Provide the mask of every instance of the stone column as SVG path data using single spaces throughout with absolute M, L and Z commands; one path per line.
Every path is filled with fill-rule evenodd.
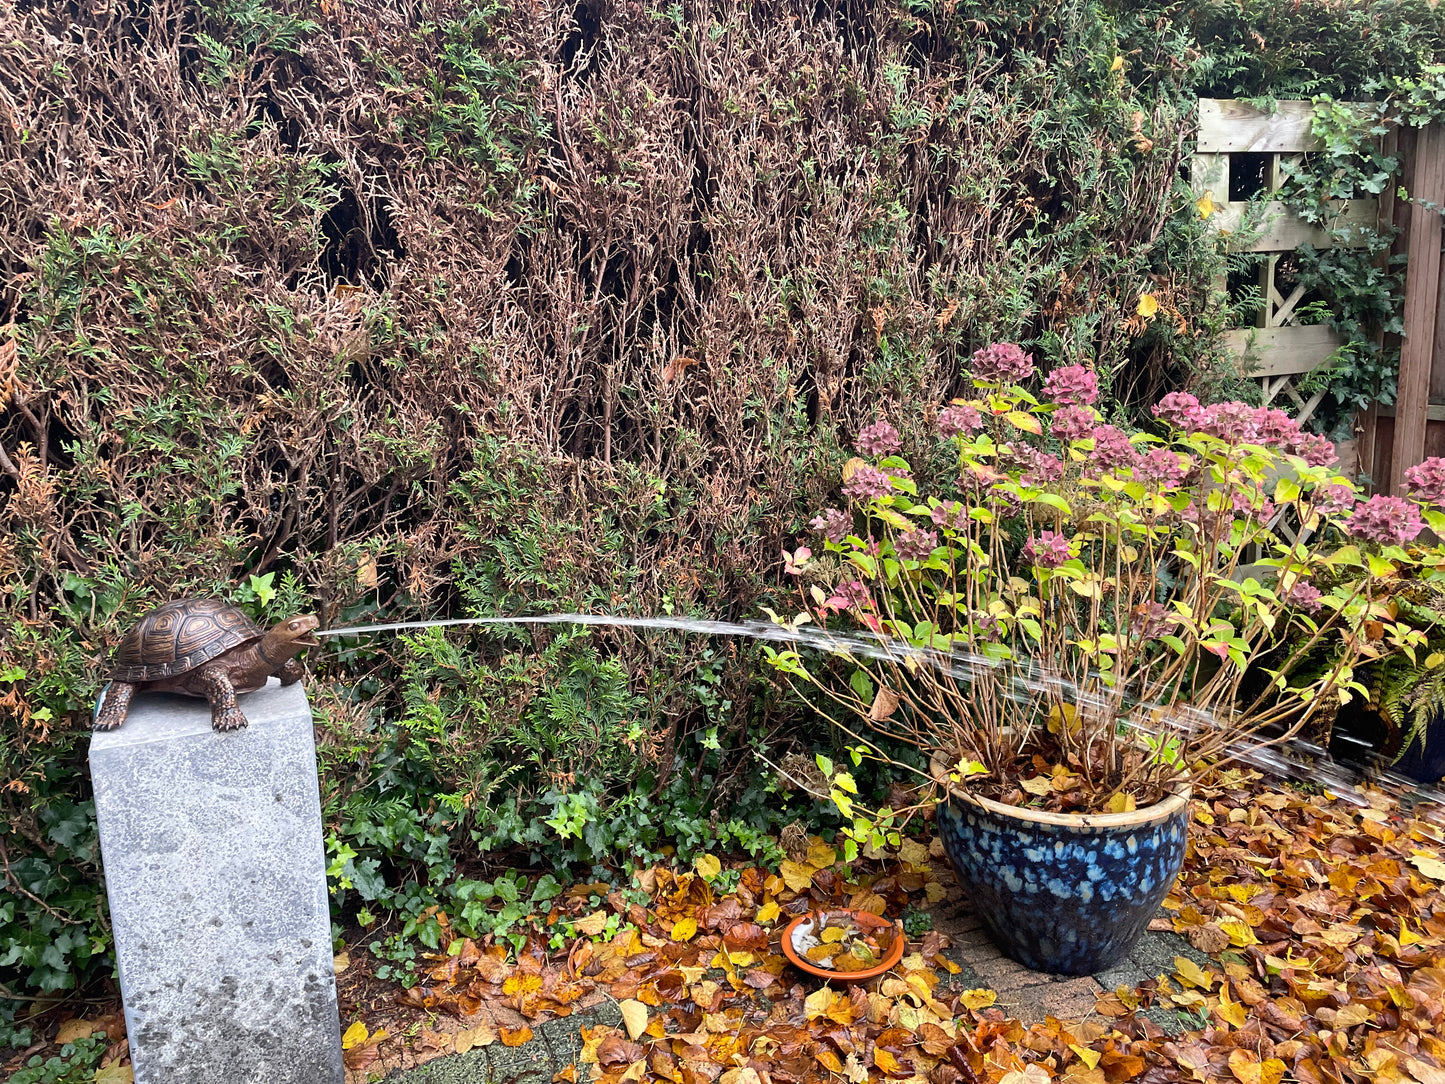
M 121 729 L 92 735 L 90 759 L 106 884 L 136 1084 L 342 1084 L 344 1077 L 331 943 L 322 825 L 311 713 L 300 683 L 283 689 L 274 677 L 266 688 L 239 698 L 250 727 L 229 734 L 212 731 L 207 702 L 171 695 L 138 694 Z

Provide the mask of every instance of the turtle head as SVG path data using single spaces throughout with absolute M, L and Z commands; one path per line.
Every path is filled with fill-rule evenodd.
M 266 634 L 264 646 L 265 655 L 272 658 L 289 658 L 309 647 L 319 646 L 319 642 L 312 633 L 319 627 L 319 619 L 312 615 L 301 615 L 290 618 L 279 623 Z

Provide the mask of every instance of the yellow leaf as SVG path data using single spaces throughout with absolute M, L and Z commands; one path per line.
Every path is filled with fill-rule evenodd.
M 574 921 L 573 925 L 578 932 L 587 936 L 596 936 L 601 934 L 605 928 L 607 920 L 607 911 L 599 910 Z
M 1438 881 L 1445 881 L 1445 862 L 1424 852 L 1416 852 L 1408 861 L 1425 876 Z
M 1136 309 L 1137 314 L 1142 317 L 1148 318 L 1154 316 L 1158 310 L 1158 302 L 1154 295 L 1150 293 L 1145 293 L 1140 296 Z
M 343 973 L 350 965 L 350 958 L 348 953 L 344 952 L 333 956 L 333 964 L 334 974 L 339 975 Z
M 132 1067 L 128 1065 L 124 1066 L 117 1064 L 113 1064 L 107 1067 L 98 1069 L 93 1078 L 94 1084 L 134 1084 L 134 1072 Z
M 927 899 L 930 904 L 936 904 L 942 901 L 947 895 L 947 890 L 944 885 L 937 881 L 930 881 L 924 885 Z
M 517 1029 L 512 1029 L 504 1027 L 500 1028 L 500 1037 L 503 1044 L 509 1047 L 514 1047 L 522 1045 L 533 1038 L 533 1031 L 528 1025 Z
M 1228 996 L 1227 987 L 1221 987 L 1221 995 L 1217 1010 L 1221 1019 L 1237 1028 L 1244 1027 L 1247 1017 L 1247 1010 L 1245 1005 L 1239 1002 L 1229 1000 Z
M 817 868 L 813 866 L 794 862 L 790 860 L 783 860 L 780 864 L 780 872 L 787 887 L 796 892 L 806 891 L 811 885 L 813 875 Z
M 843 1064 L 836 1053 L 826 1049 L 821 1049 L 813 1055 L 818 1062 L 831 1072 L 838 1074 L 842 1074 L 844 1070 Z
M 874 1048 L 874 1064 L 886 1074 L 900 1076 L 905 1075 L 905 1071 L 895 1056 L 888 1050 L 881 1048 Z
M 1281 1059 L 1275 1058 L 1264 1059 L 1261 1065 L 1261 1084 L 1279 1084 L 1286 1071 L 1286 1065 Z
M 780 907 L 776 900 L 769 898 L 757 912 L 755 921 L 761 924 L 771 922 L 777 919 L 780 913 Z
M 671 929 L 671 940 L 679 942 L 689 941 L 697 932 L 698 927 L 696 918 L 688 916 L 677 921 Z
M 368 1029 L 364 1023 L 358 1020 L 349 1027 L 342 1037 L 342 1045 L 344 1050 L 349 1050 L 365 1042 L 369 1035 Z
M 1229 937 L 1231 944 L 1238 948 L 1259 943 L 1251 928 L 1239 918 L 1221 918 L 1216 925 Z
M 1174 960 L 1178 976 L 1184 983 L 1207 990 L 1212 988 L 1214 981 L 1214 976 L 1204 970 L 1190 958 L 1175 955 Z
M 510 996 L 523 996 L 541 989 L 543 982 L 541 975 L 531 975 L 513 974 L 504 981 L 502 988 L 504 994 Z
M 694 865 L 696 870 L 705 880 L 710 881 L 721 873 L 721 863 L 719 859 L 711 855 L 702 855 L 695 860 Z
M 834 995 L 830 989 L 825 986 L 815 991 L 806 997 L 804 1006 L 806 1019 L 810 1021 L 824 1015 L 831 1005 Z
M 1107 813 L 1122 813 L 1131 812 L 1136 809 L 1136 803 L 1133 795 L 1120 792 L 1112 796 L 1106 807 Z
M 1262 1067 L 1256 1055 L 1245 1050 L 1236 1048 L 1229 1056 L 1229 1066 L 1231 1071 L 1240 1084 L 1263 1084 L 1262 1077 Z
M 1124 66 L 1124 57 L 1116 55 L 1111 65 L 1111 72 L 1118 72 L 1122 70 Z
M 629 1036 L 635 1042 L 647 1027 L 649 1016 L 647 1008 L 643 1003 L 634 999 L 619 1001 L 618 1006 Z
M 997 993 L 990 989 L 980 988 L 965 991 L 959 996 L 960 1003 L 970 1010 L 976 1010 L 990 1007 L 997 1001 Z
M 836 849 L 818 837 L 811 837 L 805 861 L 816 869 L 831 867 L 837 860 L 837 854 Z
M 929 865 L 929 850 L 927 846 L 913 839 L 903 839 L 899 849 L 899 859 L 914 866 L 923 867 Z
M 1075 1044 L 1069 1044 L 1069 1049 L 1073 1051 L 1085 1064 L 1087 1068 L 1091 1070 L 1096 1068 L 1101 1057 L 1100 1053 L 1091 1049 Z
M 1369 1007 L 1359 1002 L 1351 1002 L 1338 1010 L 1334 1018 L 1334 1028 L 1347 1028 L 1372 1021 L 1374 1014 Z
M 1052 793 L 1052 779 L 1048 776 L 1039 775 L 1019 781 L 1019 786 L 1028 793 L 1038 796 L 1044 796 Z
M 1202 220 L 1207 218 L 1220 208 L 1214 201 L 1211 193 L 1205 193 L 1196 200 L 1196 207 Z
M 1041 436 L 1042 430 L 1041 424 L 1035 416 L 1027 412 L 1018 410 L 1007 411 L 1004 416 L 1007 421 L 1017 429 Z
M 821 941 L 826 944 L 840 942 L 847 936 L 848 931 L 841 927 L 829 927 L 821 930 Z
M 491 1024 L 484 1022 L 472 1028 L 461 1031 L 455 1034 L 453 1041 L 455 1052 L 463 1054 L 473 1049 L 488 1046 L 496 1041 L 497 1035 Z

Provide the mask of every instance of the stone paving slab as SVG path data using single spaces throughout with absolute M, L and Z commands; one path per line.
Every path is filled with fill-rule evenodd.
M 1109 970 L 1090 976 L 1064 976 L 1032 971 L 1002 955 L 988 940 L 965 897 L 948 876 L 949 896 L 932 911 L 935 929 L 948 935 L 954 943 L 943 954 L 961 968 L 957 975 L 945 976 L 945 990 L 988 988 L 998 992 L 997 1008 L 1026 1022 L 1039 1022 L 1049 1015 L 1066 1022 L 1101 1018 L 1095 1011 L 1096 996 L 1123 986 L 1133 989 L 1143 982 L 1174 971 L 1174 956 L 1185 956 L 1204 966 L 1211 960 L 1173 932 L 1148 931 L 1127 958 Z M 520 1047 L 510 1049 L 497 1044 L 463 1055 L 444 1056 L 417 1068 L 398 1072 L 386 1078 L 387 1084 L 551 1084 L 554 1074 L 574 1062 L 581 1048 L 580 1029 L 600 1025 L 621 1026 L 621 1016 L 615 1004 L 609 1001 L 562 1019 L 553 1019 L 535 1027 L 536 1038 Z M 1186 1028 L 1185 1019 L 1171 1010 L 1156 1008 L 1141 1013 L 1171 1036 Z

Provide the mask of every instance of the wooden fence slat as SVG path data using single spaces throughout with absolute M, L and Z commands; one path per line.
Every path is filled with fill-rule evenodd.
M 1224 340 L 1231 353 L 1241 357 L 1251 379 L 1307 373 L 1321 365 L 1342 345 L 1337 331 L 1322 325 L 1309 325 L 1227 331 Z
M 1445 404 L 1428 404 L 1426 412 L 1427 420 L 1431 422 L 1445 422 Z M 1378 406 L 1374 408 L 1378 417 L 1387 418 L 1393 418 L 1397 416 L 1396 406 Z
M 1230 250 L 1257 252 L 1291 251 L 1307 243 L 1319 248 L 1331 247 L 1337 243 L 1326 229 L 1309 224 L 1295 216 L 1282 201 L 1236 202 L 1221 206 L 1209 220 L 1220 233 L 1236 233 L 1247 216 L 1252 239 L 1241 242 L 1230 241 Z M 1330 200 L 1336 214 L 1333 224 L 1336 228 L 1355 228 L 1358 232 L 1342 240 L 1345 247 L 1363 247 L 1367 242 L 1363 230 L 1375 227 L 1378 212 L 1378 199 Z
M 1200 99 L 1197 150 L 1201 153 L 1253 152 L 1258 153 L 1299 153 L 1322 149 L 1322 142 L 1311 134 L 1313 104 L 1307 100 L 1278 100 L 1275 112 L 1266 113 L 1240 100 Z M 1342 103 L 1348 106 L 1364 109 L 1366 103 Z
M 1404 330 L 1398 379 L 1391 473 L 1394 490 L 1404 489 L 1406 470 L 1422 461 L 1424 455 L 1432 366 L 1440 292 L 1442 217 L 1437 211 L 1417 206 L 1411 217 L 1403 320 Z M 1438 122 L 1419 130 L 1410 194 L 1416 204 L 1445 204 L 1445 128 Z

